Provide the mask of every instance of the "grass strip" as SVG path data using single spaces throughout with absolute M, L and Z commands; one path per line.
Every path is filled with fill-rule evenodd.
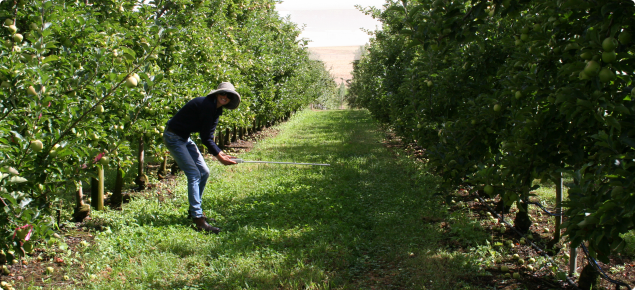
M 185 176 L 180 176 L 171 198 L 135 198 L 120 211 L 95 212 L 93 222 L 102 224 L 107 229 L 96 234 L 95 244 L 85 249 L 80 254 L 84 269 L 82 287 L 90 289 L 302 289 L 478 289 L 478 277 L 481 273 L 474 257 L 462 249 L 466 246 L 486 243 L 478 222 L 449 214 L 441 199 L 434 196 L 438 181 L 426 171 L 425 164 L 389 152 L 382 142 L 383 135 L 366 110 L 339 110 L 335 111 L 302 111 L 280 126 L 280 134 L 257 144 L 254 149 L 240 157 L 246 160 L 255 160 L 330 163 L 331 167 L 262 164 L 242 164 L 226 167 L 210 159 L 211 176 L 203 198 L 203 208 L 208 217 L 214 217 L 223 231 L 220 235 L 208 235 L 194 231 L 184 215 L 187 208 L 187 190 Z

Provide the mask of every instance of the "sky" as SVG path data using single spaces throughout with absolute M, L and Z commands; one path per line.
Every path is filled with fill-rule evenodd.
M 374 20 L 371 16 L 367 16 L 355 8 L 356 4 L 366 7 L 371 6 L 380 7 L 387 1 L 383 0 L 285 0 L 281 3 L 277 4 L 276 9 L 282 17 L 289 15 L 291 21 L 296 23 L 301 27 L 305 25 L 300 38 L 305 38 L 310 40 L 308 47 L 315 47 L 350 46 L 359 46 L 368 43 L 370 36 L 360 29 L 376 30 L 381 27 L 381 22 Z

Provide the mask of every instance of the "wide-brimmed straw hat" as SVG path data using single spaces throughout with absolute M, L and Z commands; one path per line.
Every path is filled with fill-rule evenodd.
M 239 105 L 241 101 L 240 93 L 236 92 L 235 88 L 231 83 L 227 82 L 223 82 L 218 85 L 218 86 L 216 90 L 211 91 L 208 95 L 213 95 L 217 93 L 227 93 L 228 96 L 230 100 L 230 102 L 226 105 L 224 107 L 231 110 L 236 109 Z

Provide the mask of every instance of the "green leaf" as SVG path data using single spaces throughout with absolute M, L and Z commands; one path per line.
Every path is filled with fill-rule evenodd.
M 43 64 L 58 60 L 59 58 L 59 57 L 55 55 L 51 55 L 47 57 L 42 61 Z

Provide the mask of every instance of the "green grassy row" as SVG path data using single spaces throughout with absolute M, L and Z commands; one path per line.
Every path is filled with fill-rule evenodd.
M 343 110 L 339 111 L 303 111 L 279 127 L 280 134 L 257 144 L 253 150 L 239 157 L 248 160 L 260 160 L 329 163 L 329 167 L 285 165 L 243 164 L 226 167 L 210 159 L 211 178 L 203 198 L 203 209 L 208 216 L 216 218 L 223 231 L 220 235 L 208 235 L 195 231 L 184 215 L 187 208 L 186 178 L 181 175 L 175 188 L 170 188 L 173 194 L 157 198 L 135 198 L 120 211 L 94 212 L 92 222 L 106 225 L 106 230 L 97 234 L 94 244 L 82 250 L 78 257 L 85 270 L 76 278 L 81 288 L 98 289 L 363 289 L 377 288 L 424 289 L 479 289 L 468 282 L 481 273 L 474 256 L 446 246 L 449 239 L 465 246 L 487 243 L 478 222 L 447 213 L 447 207 L 434 194 L 438 183 L 427 171 L 424 164 L 389 152 L 381 142 L 383 136 L 366 110 Z M 438 225 L 445 218 L 453 230 L 448 232 Z

